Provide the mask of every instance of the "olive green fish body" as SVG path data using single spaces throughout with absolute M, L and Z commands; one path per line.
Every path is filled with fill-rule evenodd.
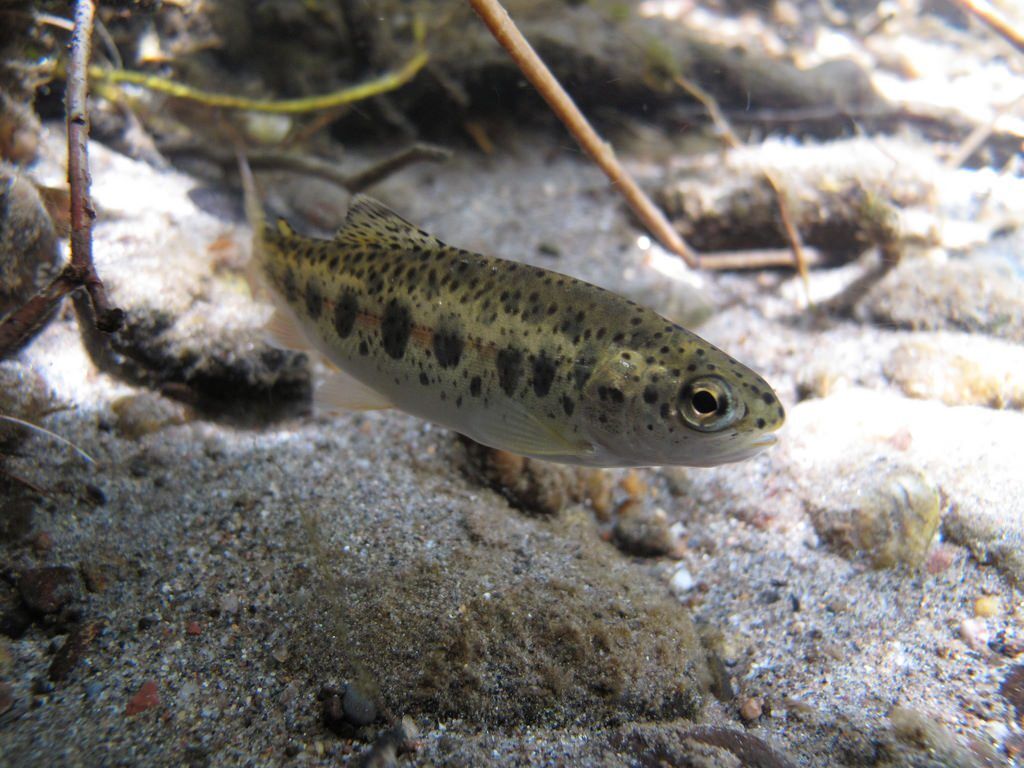
M 486 445 L 544 459 L 595 466 L 710 465 L 746 458 L 775 440 L 769 433 L 782 424 L 783 410 L 771 388 L 759 376 L 717 348 L 652 311 L 604 289 L 552 271 L 449 247 L 366 196 L 357 197 L 334 240 L 301 237 L 282 221 L 264 225 L 256 247 L 272 288 L 307 338 L 340 369 L 380 398 L 373 405 L 391 405 L 460 432 Z

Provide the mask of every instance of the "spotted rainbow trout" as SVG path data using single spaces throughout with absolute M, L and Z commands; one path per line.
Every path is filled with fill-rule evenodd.
M 339 370 L 317 388 L 315 400 L 329 409 L 371 409 L 395 407 L 461 433 L 485 445 L 551 461 L 596 466 L 714 465 L 746 459 L 776 441 L 771 433 L 782 425 L 785 413 L 771 387 L 756 373 L 688 330 L 612 292 L 559 273 L 448 246 L 367 196 L 355 196 L 343 225 L 330 241 L 298 235 L 285 221 L 266 222 L 250 173 L 242 162 L 247 214 L 254 229 L 254 252 L 278 306 L 268 328 L 280 346 L 317 349 Z

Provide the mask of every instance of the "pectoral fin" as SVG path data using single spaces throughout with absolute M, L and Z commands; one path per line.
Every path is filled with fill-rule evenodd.
M 280 348 L 299 351 L 307 351 L 313 347 L 304 331 L 291 313 L 278 307 L 274 311 L 272 315 L 264 326 L 264 330 L 272 344 Z
M 393 407 L 393 405 L 385 396 L 360 382 L 343 371 L 338 370 L 327 377 L 317 386 L 314 395 L 314 404 L 316 408 L 327 412 L 380 410 Z
M 581 457 L 593 453 L 594 449 L 589 442 L 567 434 L 558 426 L 542 419 L 524 407 L 517 407 L 499 414 L 493 414 L 477 431 L 482 441 L 491 446 L 519 454 L 541 458 L 548 457 Z

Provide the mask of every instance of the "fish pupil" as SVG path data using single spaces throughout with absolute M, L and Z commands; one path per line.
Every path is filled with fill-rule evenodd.
M 707 390 L 698 390 L 693 393 L 691 400 L 692 406 L 695 412 L 701 415 L 709 415 L 715 413 L 718 409 L 719 405 L 718 400 L 713 393 Z

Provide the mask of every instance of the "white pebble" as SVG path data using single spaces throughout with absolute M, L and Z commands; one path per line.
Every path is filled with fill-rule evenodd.
M 695 580 L 685 566 L 681 566 L 676 569 L 671 578 L 669 586 L 673 594 L 678 597 L 683 595 L 692 590 L 695 585 Z
M 988 651 L 987 644 L 990 638 L 990 633 L 983 620 L 974 618 L 963 619 L 960 625 L 959 632 L 961 638 L 969 648 L 980 653 Z

